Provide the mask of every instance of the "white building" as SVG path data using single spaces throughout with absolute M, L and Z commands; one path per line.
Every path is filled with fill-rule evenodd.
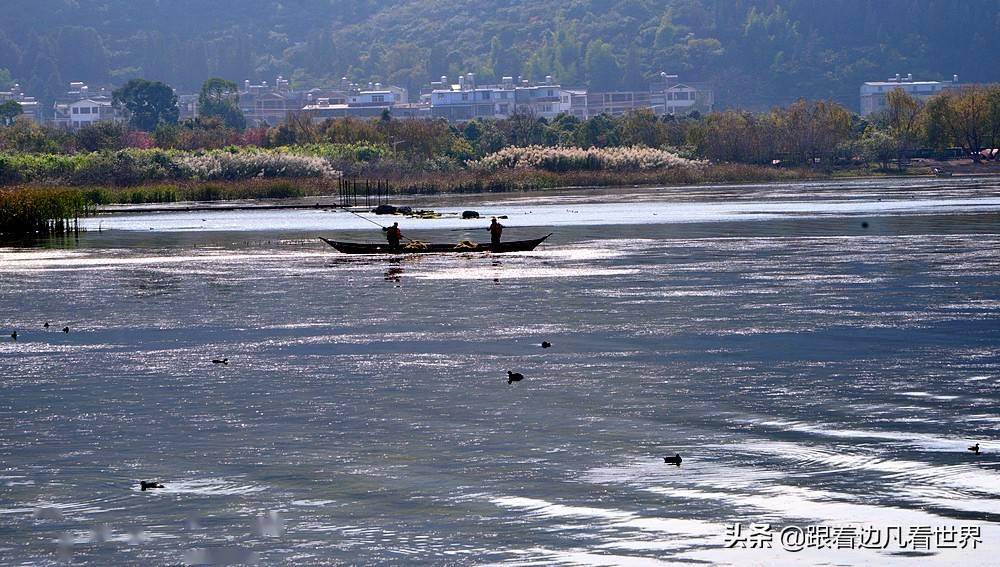
M 349 96 L 347 104 L 351 106 L 371 106 L 388 107 L 405 102 L 405 99 L 401 99 L 402 94 L 400 89 L 380 89 L 378 90 L 367 90 L 358 92 Z
M 442 77 L 440 82 L 431 83 L 433 89 L 420 97 L 423 103 L 430 106 L 432 115 L 454 121 L 461 121 L 479 118 L 508 118 L 516 112 L 551 119 L 564 112 L 582 120 L 604 113 L 616 116 L 640 109 L 649 109 L 659 115 L 668 114 L 685 115 L 693 111 L 710 112 L 714 104 L 713 91 L 706 86 L 678 83 L 676 75 L 661 74 L 659 79 L 653 82 L 648 90 L 636 91 L 590 92 L 586 90 L 564 88 L 549 77 L 541 84 L 531 85 L 526 81 L 515 82 L 512 77 L 504 77 L 500 85 L 476 86 L 473 73 L 460 77 L 458 84 L 449 84 L 446 77 Z
M 447 84 L 447 78 L 443 76 L 441 82 L 432 83 L 433 89 L 422 97 L 423 102 L 430 105 L 432 116 L 455 121 L 471 120 L 478 118 L 507 118 L 517 112 L 550 119 L 564 112 L 574 113 L 574 102 L 578 113 L 585 112 L 585 94 L 581 91 L 568 90 L 554 83 L 549 76 L 543 85 L 530 85 L 525 81 L 516 84 L 512 77 L 504 77 L 499 85 L 476 86 L 474 73 L 459 77 L 458 84 Z
M 886 106 L 886 95 L 893 90 L 899 89 L 920 100 L 926 100 L 934 95 L 946 90 L 959 87 L 958 76 L 954 75 L 952 81 L 914 81 L 912 74 L 902 77 L 899 73 L 894 78 L 890 78 L 885 81 L 866 82 L 860 86 L 860 108 L 861 116 L 866 116 L 883 110 Z
M 122 115 L 117 109 L 113 107 L 111 101 L 106 99 L 98 99 L 86 98 L 68 103 L 56 103 L 55 108 L 54 125 L 65 128 L 76 129 L 102 121 L 115 121 L 122 120 Z
M 123 118 L 120 112 L 112 106 L 112 93 L 103 87 L 95 90 L 81 82 L 71 82 L 68 90 L 57 99 L 53 106 L 53 113 L 52 124 L 59 127 L 68 128 L 76 128 L 102 120 L 119 120 Z
M 650 97 L 649 102 L 652 109 L 656 114 L 677 115 L 687 115 L 694 111 L 703 113 L 712 112 L 714 105 L 714 93 L 712 89 L 702 84 L 684 83 L 678 82 L 678 76 L 661 72 L 657 80 L 651 83 L 649 89 Z
M 384 86 L 376 82 L 369 90 L 354 90 L 352 84 L 350 92 L 340 92 L 317 97 L 307 94 L 306 103 L 300 110 L 316 124 L 328 119 L 349 117 L 358 118 L 379 118 L 387 111 L 392 118 L 425 118 L 429 116 L 428 108 L 423 105 L 407 103 L 408 92 L 405 88 L 393 86 Z
M 658 115 L 687 115 L 695 111 L 703 113 L 712 112 L 714 105 L 714 94 L 712 89 L 705 84 L 684 83 L 678 82 L 678 76 L 662 72 L 650 84 L 648 90 L 636 91 L 594 92 L 588 98 L 588 115 L 593 116 L 603 113 L 615 116 L 647 108 Z
M 104 100 L 96 100 L 87 98 L 68 104 L 71 122 L 70 127 L 75 129 L 83 126 L 90 125 L 99 121 L 105 121 L 116 120 L 120 118 L 119 114 L 114 109 L 110 101 Z

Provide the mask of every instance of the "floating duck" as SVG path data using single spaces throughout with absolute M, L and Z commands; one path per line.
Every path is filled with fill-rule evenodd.
M 165 486 L 155 481 L 140 481 L 140 486 L 142 491 L 146 491 L 148 489 L 152 489 L 163 488 Z
M 675 454 L 673 457 L 667 456 L 664 457 L 664 463 L 671 464 L 675 465 L 679 467 L 682 463 L 682 459 L 679 454 Z
M 16 331 L 15 331 L 10 334 L 11 338 L 16 341 L 18 335 Z
M 45 322 L 43 326 L 44 328 L 48 329 L 50 327 L 50 323 L 49 322 Z
M 221 359 L 213 359 L 212 362 L 214 364 L 224 365 L 228 365 L 228 358 L 223 358 Z
M 70 330 L 68 326 L 67 326 L 62 329 L 62 332 L 67 333 L 69 333 Z
M 549 348 L 552 346 L 550 342 L 546 341 L 544 341 L 541 343 L 541 347 L 544 348 Z
M 520 373 L 510 372 L 512 371 L 507 371 L 508 377 L 508 385 L 524 380 L 524 376 Z
M 979 453 L 980 455 L 980 448 L 978 442 L 974 445 L 967 448 L 969 449 L 966 450 L 973 452 L 978 455 Z

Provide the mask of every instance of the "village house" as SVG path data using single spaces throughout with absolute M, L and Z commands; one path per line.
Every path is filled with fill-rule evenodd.
M 616 116 L 640 109 L 649 109 L 659 115 L 670 114 L 687 114 L 693 111 L 711 112 L 714 102 L 712 90 L 704 86 L 680 83 L 675 75 L 662 74 L 647 90 L 631 91 L 589 92 L 583 89 L 570 89 L 562 87 L 549 76 L 540 84 L 532 85 L 527 81 L 504 77 L 499 85 L 476 85 L 474 73 L 460 77 L 457 84 L 449 84 L 446 76 L 432 83 L 430 91 L 423 94 L 421 100 L 431 111 L 432 116 L 453 121 L 462 121 L 480 118 L 507 118 L 517 112 L 550 119 L 564 112 L 583 120 L 603 113 Z
M 345 117 L 366 118 L 379 117 L 387 112 L 394 118 L 414 118 L 430 116 L 421 106 L 408 103 L 408 91 L 404 88 L 373 83 L 365 90 L 359 89 L 357 85 L 345 84 L 346 91 L 337 92 L 321 97 L 314 97 L 312 92 L 307 95 L 307 104 L 302 107 L 302 112 L 314 122 L 318 123 L 330 118 L 341 118 Z
M 68 90 L 55 101 L 53 108 L 54 114 L 51 122 L 54 126 L 70 129 L 77 129 L 83 126 L 106 120 L 124 120 L 123 114 L 113 106 L 111 93 L 105 88 L 93 90 L 83 82 L 71 82 Z
M 570 91 L 553 82 L 549 76 L 543 84 L 531 85 L 526 81 L 515 82 L 513 77 L 503 77 L 499 85 L 476 85 L 474 73 L 460 76 L 457 84 L 449 84 L 446 76 L 433 83 L 430 92 L 423 95 L 422 101 L 429 106 L 432 117 L 444 118 L 450 121 L 460 121 L 478 118 L 505 118 L 517 113 L 525 113 L 540 117 L 553 118 L 561 113 L 573 112 L 575 103 L 577 112 L 582 113 L 585 105 L 580 91 Z
M 20 85 L 15 83 L 9 91 L 0 91 L 0 104 L 12 101 L 16 102 L 20 105 L 22 112 L 21 116 L 35 122 L 42 122 L 40 103 L 34 97 L 26 96 L 21 89 Z
M 179 120 L 195 119 L 198 115 L 199 102 L 200 94 L 177 94 L 178 100 L 179 116 Z
M 69 128 L 76 129 L 102 121 L 111 121 L 120 120 L 121 116 L 112 105 L 111 101 L 107 100 L 97 100 L 88 98 L 73 102 L 68 104 Z
M 248 80 L 244 81 L 243 88 L 239 94 L 239 106 L 245 117 L 248 126 L 276 125 L 285 121 L 289 113 L 297 112 L 303 107 L 303 93 L 291 91 L 290 82 L 279 75 L 273 86 L 264 81 L 260 84 L 254 85 Z
M 661 72 L 656 80 L 652 81 L 648 90 L 634 91 L 593 92 L 587 94 L 587 112 L 589 116 L 595 116 L 602 113 L 617 116 L 640 109 L 649 109 L 658 115 L 686 115 L 694 111 L 705 113 L 713 111 L 714 93 L 708 86 L 680 83 L 677 76 Z

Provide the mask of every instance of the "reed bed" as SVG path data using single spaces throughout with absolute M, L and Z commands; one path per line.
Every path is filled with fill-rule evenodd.
M 474 170 L 493 172 L 504 169 L 533 169 L 558 172 L 577 171 L 643 171 L 682 168 L 694 169 L 704 166 L 705 162 L 682 158 L 669 151 L 639 146 L 602 148 L 550 147 L 536 146 L 520 147 L 510 146 L 468 164 Z
M 133 187 L 112 187 L 104 186 L 84 187 L 79 189 L 87 201 L 96 205 L 162 203 L 170 203 L 188 201 L 208 201 L 297 198 L 313 196 L 332 195 L 337 194 L 337 183 L 321 179 L 297 179 L 293 180 L 273 179 L 252 179 L 241 181 L 155 183 Z
M 14 188 L 0 189 L 0 235 L 48 234 L 69 232 L 76 229 L 76 219 L 89 213 L 89 203 L 79 190 L 68 188 L 56 188 L 40 187 L 38 188 Z
M 0 153 L 0 185 L 31 184 L 44 184 L 78 186 L 98 185 L 131 186 L 160 181 L 233 181 L 257 179 L 294 178 L 334 179 L 341 175 L 324 156 L 306 155 L 256 148 L 229 148 L 229 149 L 188 152 L 175 150 L 133 149 L 76 154 Z
M 641 185 L 683 185 L 705 183 L 724 183 L 728 184 L 802 180 L 824 178 L 825 174 L 807 168 L 797 169 L 777 169 L 768 167 L 738 164 L 716 164 L 691 168 L 685 167 L 654 170 L 612 171 L 551 171 L 524 168 L 500 169 L 492 172 L 462 171 L 445 174 L 439 173 L 424 173 L 389 179 L 395 191 L 402 194 L 506 192 L 532 191 L 568 187 L 607 187 Z

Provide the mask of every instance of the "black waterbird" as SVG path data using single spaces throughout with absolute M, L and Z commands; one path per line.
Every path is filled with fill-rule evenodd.
M 664 457 L 664 463 L 671 464 L 675 465 L 679 467 L 682 463 L 682 459 L 679 454 L 675 454 L 673 457 L 667 456 Z

